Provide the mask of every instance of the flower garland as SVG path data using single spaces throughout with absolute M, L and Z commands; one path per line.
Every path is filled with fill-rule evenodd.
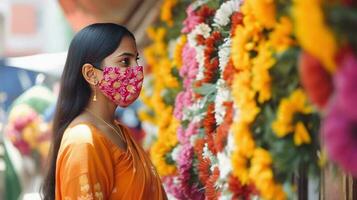
M 222 2 L 210 0 L 204 0 L 182 6 L 183 2 L 175 1 L 171 4 L 164 1 L 165 6 L 162 11 L 166 28 L 161 28 L 149 30 L 149 36 L 154 41 L 146 53 L 150 74 L 142 100 L 147 106 L 146 110 L 140 114 L 142 118 L 156 126 L 158 137 L 151 150 L 153 160 L 163 178 L 168 194 L 177 199 L 248 199 L 256 197 L 266 199 L 284 199 L 294 197 L 293 190 L 289 188 L 294 186 L 293 179 L 301 169 L 308 169 L 308 174 L 320 174 L 318 168 L 320 148 L 318 144 L 319 116 L 315 107 L 310 105 L 310 99 L 324 114 L 321 132 L 329 157 L 345 170 L 356 176 L 356 162 L 349 162 L 356 151 L 352 128 L 356 123 L 356 116 L 353 109 L 355 76 L 356 56 L 355 50 L 357 42 L 352 36 L 354 32 L 341 25 L 338 21 L 345 20 L 347 24 L 356 24 L 347 13 L 351 13 L 355 8 L 344 1 L 337 3 L 342 11 L 326 12 L 337 6 L 331 2 L 296 0 L 291 2 L 262 0 L 231 0 Z M 185 13 L 178 11 L 182 7 L 187 8 Z M 337 13 L 342 17 L 337 19 L 332 13 Z
M 158 139 L 152 146 L 150 151 L 152 160 L 160 175 L 169 175 L 175 173 L 177 167 L 172 163 L 168 163 L 165 156 L 175 147 L 178 142 L 176 135 L 176 130 L 178 126 L 178 122 L 172 117 L 173 107 L 166 104 L 162 96 L 162 92 L 167 88 L 177 88 L 179 84 L 178 80 L 172 75 L 171 71 L 174 67 L 168 57 L 167 45 L 164 40 L 166 33 L 166 29 L 162 28 L 152 29 L 154 28 L 148 28 L 148 35 L 154 42 L 144 50 L 144 55 L 147 60 L 150 70 L 154 77 L 162 77 L 159 82 L 155 80 L 152 91 L 142 90 L 141 98 L 145 103 L 147 107 L 142 110 L 139 115 L 143 119 L 150 119 L 150 121 L 158 127 Z M 153 113 L 156 115 L 151 115 L 147 113 Z M 168 139 L 171 142 L 167 142 Z M 166 120 L 159 120 L 164 119 Z
M 234 12 L 239 12 L 240 8 L 241 5 L 243 1 L 241 0 L 229 0 L 231 1 L 224 2 L 219 8 L 216 12 L 216 13 L 213 20 L 216 25 L 221 26 L 221 27 L 226 26 L 229 24 L 231 16 Z

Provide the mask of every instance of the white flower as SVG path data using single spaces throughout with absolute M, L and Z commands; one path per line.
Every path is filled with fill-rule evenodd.
M 209 150 L 208 145 L 206 142 L 205 145 L 204 145 L 202 154 L 203 158 L 207 158 L 210 159 L 214 156 L 213 155 Z
M 227 101 L 231 101 L 232 100 L 230 91 L 225 82 L 223 79 L 219 79 L 217 82 L 216 86 L 217 88 L 217 93 L 215 101 L 215 117 L 217 125 L 220 125 L 224 120 L 224 118 L 226 114 L 226 109 L 223 103 Z
M 216 24 L 220 26 L 226 26 L 229 22 L 230 21 L 230 17 L 235 11 L 239 11 L 242 3 L 242 0 L 230 0 L 232 1 L 228 1 L 222 4 L 218 10 L 216 12 L 214 19 L 215 24 Z
M 228 187 L 228 183 L 227 183 L 223 185 L 222 188 L 221 195 L 217 198 L 220 200 L 229 200 L 233 199 L 233 195 L 231 191 L 229 191 Z
M 196 25 L 193 31 L 192 32 L 188 34 L 188 40 L 189 44 L 193 47 L 197 47 L 198 46 L 196 38 L 197 38 L 197 35 L 201 35 L 205 38 L 207 38 L 209 37 L 211 32 L 211 28 L 206 24 L 205 23 L 201 23 L 201 24 Z
M 200 137 L 199 134 L 194 134 L 196 135 L 192 135 L 189 140 L 191 145 L 194 146 L 195 146 L 197 139 L 201 138 Z
M 171 153 L 171 156 L 173 160 L 177 162 L 179 157 L 180 151 L 181 153 L 182 145 L 177 145 L 173 150 Z
M 203 98 L 198 100 L 188 107 L 183 109 L 183 120 L 194 120 L 195 122 L 199 122 L 204 118 L 205 114 L 205 112 L 199 113 L 203 108 L 205 104 L 205 98 Z
M 218 165 L 220 172 L 220 176 L 219 178 L 223 180 L 227 180 L 229 174 L 231 173 L 232 169 L 231 160 L 229 156 L 223 151 L 224 152 L 219 152 L 217 155 Z
M 198 73 L 196 77 L 196 80 L 202 80 L 204 77 L 204 68 L 205 70 L 204 61 L 204 46 L 200 45 L 199 46 L 196 39 L 197 37 L 197 35 L 201 35 L 205 38 L 207 38 L 209 37 L 211 32 L 211 28 L 206 24 L 205 23 L 201 23 L 196 26 L 192 32 L 188 34 L 188 41 L 191 47 L 195 48 L 196 52 L 196 59 L 199 65 L 198 68 Z
M 228 134 L 227 139 L 226 151 L 229 156 L 229 158 L 232 152 L 235 148 L 235 144 L 233 134 L 234 133 L 230 130 Z
M 219 66 L 221 73 L 221 79 L 223 75 L 223 72 L 230 58 L 231 51 L 230 53 L 231 45 L 231 40 L 230 38 L 226 38 L 224 42 L 219 48 L 218 54 L 219 60 Z
M 196 76 L 196 80 L 202 80 L 204 77 L 204 72 L 205 68 L 204 63 L 204 48 L 200 46 L 199 46 L 195 48 L 196 50 L 196 59 L 198 62 L 198 72 Z

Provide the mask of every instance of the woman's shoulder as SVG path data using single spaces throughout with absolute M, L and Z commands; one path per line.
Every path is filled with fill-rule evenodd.
M 107 146 L 106 141 L 100 136 L 102 135 L 98 133 L 99 130 L 93 125 L 89 123 L 85 122 L 81 122 L 74 125 L 69 126 L 65 131 L 63 135 L 61 143 L 61 148 L 59 149 L 64 149 L 69 146 L 86 145 L 92 146 L 96 148 L 100 148 L 104 147 L 105 148 Z

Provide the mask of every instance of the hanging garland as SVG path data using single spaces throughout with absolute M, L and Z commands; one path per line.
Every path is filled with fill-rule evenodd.
M 357 163 L 353 157 L 357 153 L 354 127 L 357 119 L 353 103 L 357 101 L 356 81 L 357 63 L 356 54 L 357 40 L 355 36 L 356 15 L 356 5 L 351 1 L 327 1 L 311 0 L 275 1 L 266 0 L 192 1 L 174 1 L 164 0 L 161 10 L 161 21 L 147 32 L 152 42 L 145 50 L 145 58 L 150 68 L 142 99 L 146 106 L 140 114 L 141 119 L 155 127 L 153 133 L 157 138 L 152 145 L 150 153 L 154 163 L 163 179 L 165 188 L 169 196 L 179 199 L 250 199 L 254 197 L 260 197 L 264 199 L 289 199 L 295 197 L 293 177 L 301 170 L 306 171 L 308 176 L 318 177 L 324 159 L 325 151 L 320 149 L 319 131 L 329 158 L 352 175 L 357 176 Z

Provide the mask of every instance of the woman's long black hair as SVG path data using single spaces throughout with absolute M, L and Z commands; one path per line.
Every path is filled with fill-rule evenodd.
M 85 80 L 82 74 L 82 66 L 87 63 L 91 64 L 96 67 L 100 66 L 102 61 L 116 50 L 121 41 L 124 36 L 128 36 L 135 39 L 132 33 L 124 27 L 113 23 L 96 23 L 86 27 L 77 33 L 71 42 L 61 80 L 60 93 L 59 93 L 53 125 L 53 134 L 50 154 L 48 166 L 48 171 L 41 189 L 41 193 L 44 200 L 51 200 L 55 199 L 55 184 L 56 162 L 63 134 L 65 130 L 74 118 L 76 118 L 84 110 L 88 103 L 91 96 L 91 89 L 89 85 Z

